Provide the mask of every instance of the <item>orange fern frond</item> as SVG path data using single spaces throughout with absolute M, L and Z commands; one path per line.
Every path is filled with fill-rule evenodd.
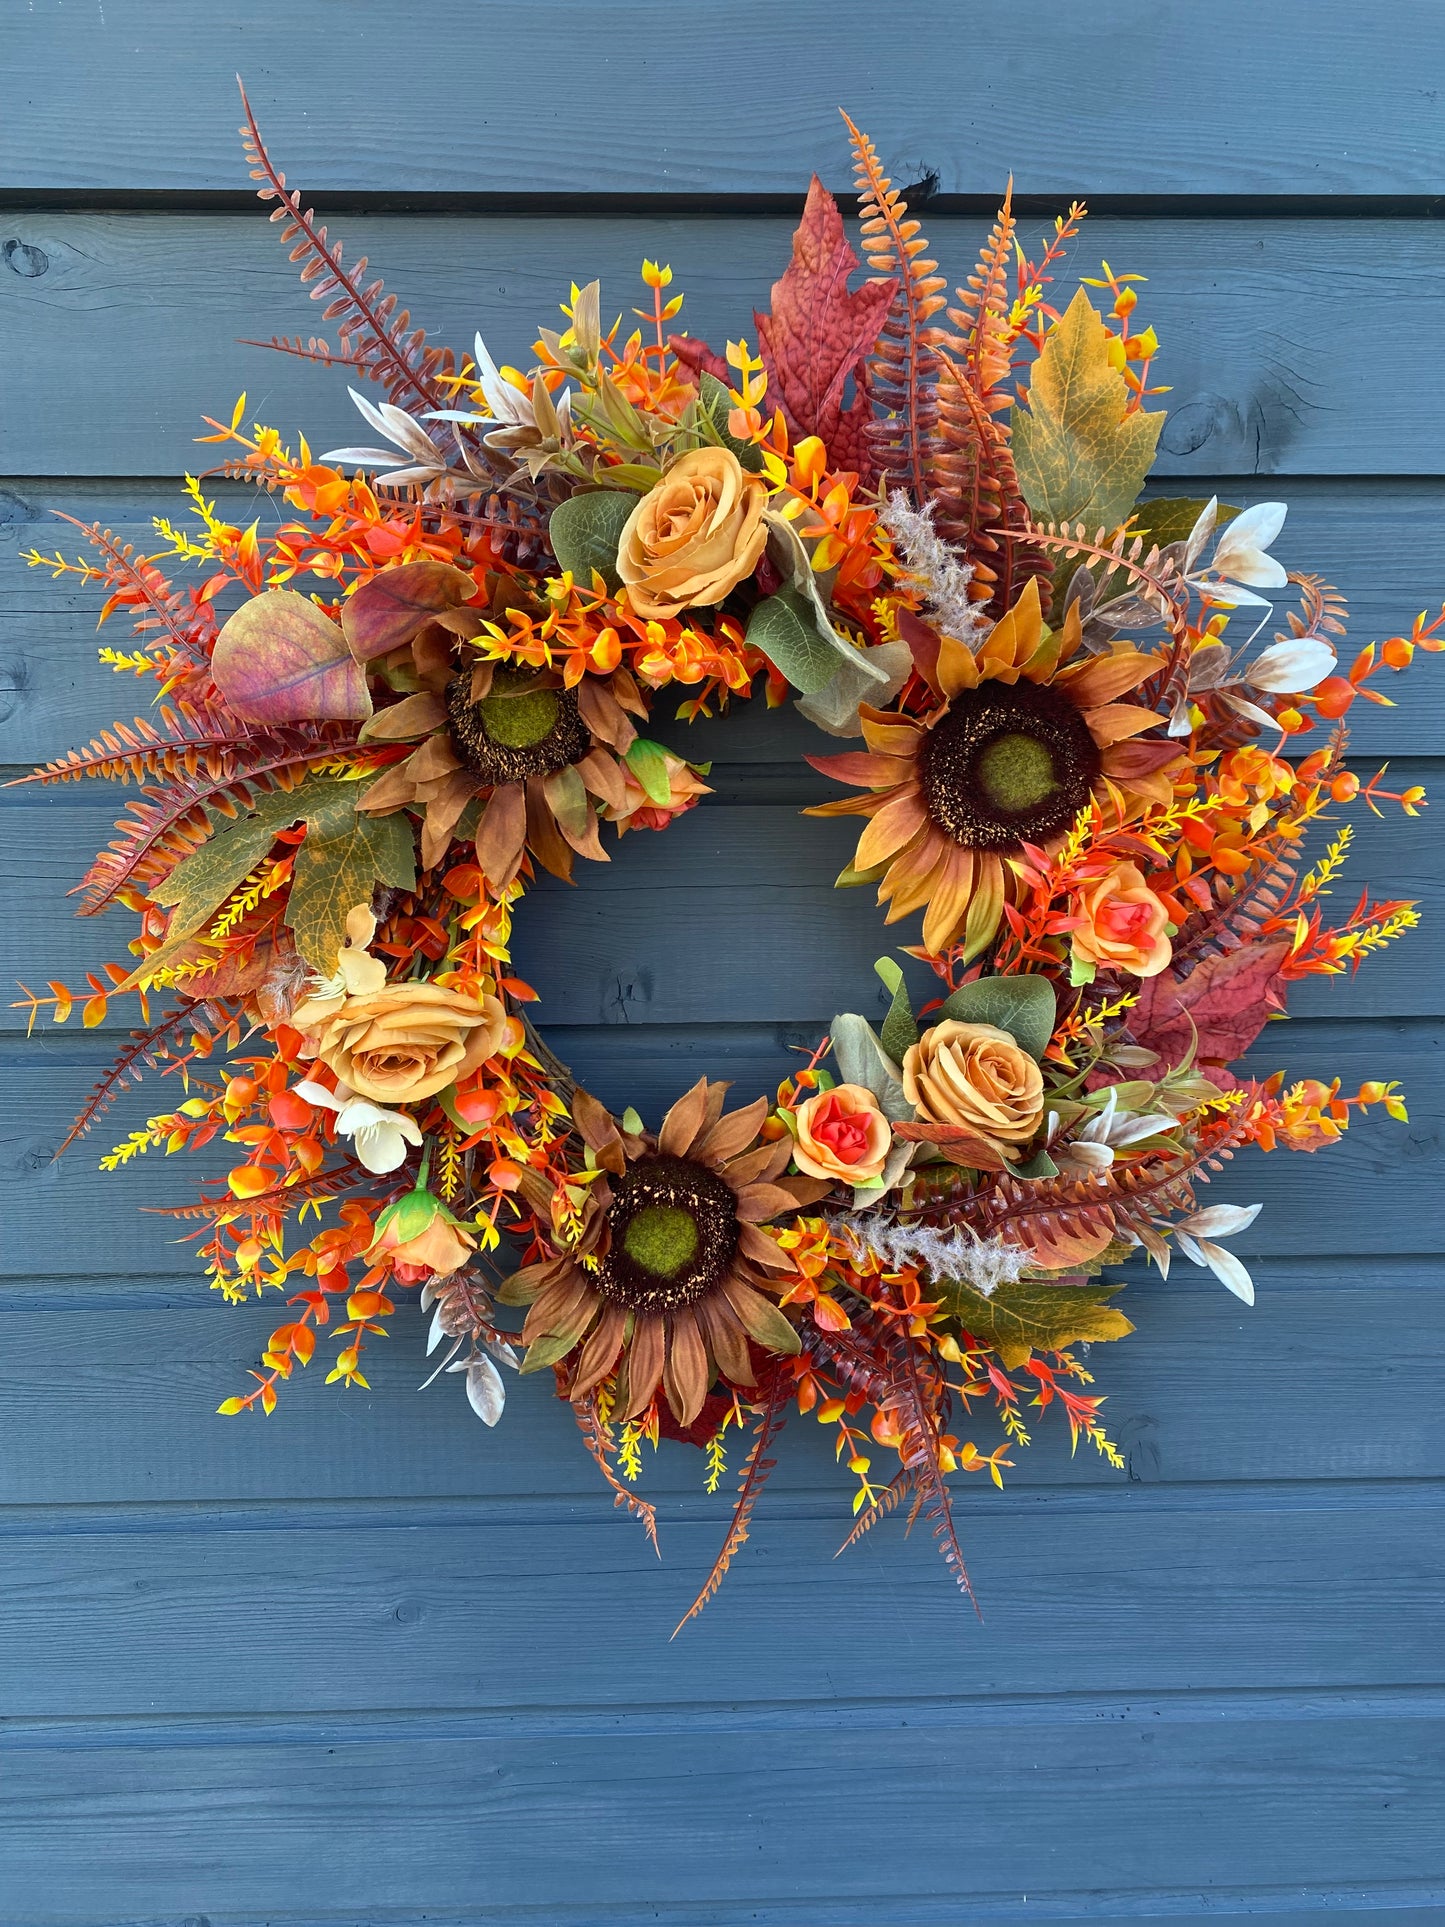
M 946 277 L 938 274 L 917 220 L 908 217 L 906 202 L 883 171 L 874 146 L 844 112 L 855 157 L 863 251 L 874 279 L 898 278 L 898 289 L 869 364 L 869 390 L 885 417 L 874 425 L 878 467 L 908 489 L 919 506 L 929 499 L 928 451 L 936 414 L 936 346 L 931 324 L 945 304 Z
M 220 752 L 243 747 L 249 737 L 237 734 L 237 723 L 197 706 L 181 702 L 159 708 L 160 728 L 146 718 L 136 717 L 130 725 L 116 722 L 88 744 L 7 783 L 6 787 L 67 782 L 95 778 L 125 783 L 147 779 L 169 781 L 195 778 L 204 762 L 219 775 L 223 767 Z

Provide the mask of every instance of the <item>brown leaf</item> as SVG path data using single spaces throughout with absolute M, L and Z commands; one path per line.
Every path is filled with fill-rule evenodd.
M 904 1142 L 922 1142 L 937 1146 L 952 1163 L 974 1169 L 998 1172 L 1012 1169 L 999 1146 L 981 1135 L 958 1127 L 926 1123 L 904 1123 L 894 1123 L 893 1135 Z
M 372 714 L 365 673 L 349 652 L 342 631 L 306 597 L 292 590 L 271 589 L 243 604 L 222 627 L 212 656 L 212 674 L 230 709 L 245 720 L 266 723 L 324 720 L 361 720 Z
M 462 571 L 439 561 L 422 560 L 383 570 L 361 586 L 342 606 L 342 629 L 355 661 L 368 662 L 410 642 L 439 613 L 454 609 L 477 593 L 472 578 Z
M 868 481 L 872 466 L 865 429 L 873 414 L 866 386 L 866 361 L 876 343 L 897 288 L 896 280 L 871 281 L 851 293 L 847 283 L 859 263 L 846 237 L 837 203 L 814 175 L 787 271 L 772 289 L 772 313 L 755 315 L 767 375 L 769 403 L 779 403 L 794 441 L 815 434 L 826 444 L 832 466 L 854 470 Z M 850 405 L 843 406 L 849 379 L 854 386 Z
M 1249 1049 L 1273 1011 L 1283 1007 L 1279 973 L 1291 946 L 1284 940 L 1263 944 L 1248 944 L 1225 954 L 1206 958 L 1181 981 L 1170 970 L 1143 982 L 1138 1000 L 1126 1017 L 1130 1040 L 1159 1054 L 1162 1061 L 1160 1073 L 1185 1061 L 1197 1035 L 1196 1057 L 1200 1063 L 1229 1064 Z

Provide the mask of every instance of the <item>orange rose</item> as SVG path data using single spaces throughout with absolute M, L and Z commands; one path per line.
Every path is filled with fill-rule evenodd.
M 1153 977 L 1165 969 L 1171 961 L 1172 947 L 1166 928 L 1169 912 L 1149 888 L 1137 866 L 1128 862 L 1087 886 L 1079 894 L 1078 907 L 1086 922 L 1071 933 L 1074 956 L 1100 967 L 1119 969 L 1141 978 Z
M 502 1045 L 507 1017 L 502 1003 L 494 996 L 472 997 L 425 982 L 400 982 L 363 995 L 318 999 L 302 1006 L 290 1021 L 306 1034 L 310 1055 L 320 1058 L 351 1091 L 374 1102 L 389 1105 L 411 1103 L 430 1096 L 471 1074 Z
M 929 1029 L 905 1052 L 902 1068 L 904 1093 L 921 1122 L 955 1126 L 977 1133 L 1010 1155 L 1035 1135 L 1043 1116 L 1043 1079 L 1038 1063 L 1019 1047 L 1010 1033 L 992 1025 L 947 1019 Z
M 731 450 L 706 445 L 679 457 L 631 514 L 621 534 L 617 566 L 632 608 L 645 618 L 667 619 L 693 607 L 716 605 L 757 566 L 768 536 L 762 516 L 768 493 L 764 477 L 747 473 Z
M 797 1107 L 794 1114 L 798 1132 L 793 1154 L 800 1169 L 812 1176 L 860 1185 L 869 1183 L 881 1176 L 891 1148 L 891 1129 L 872 1092 L 858 1085 L 843 1084 L 813 1096 Z
M 663 829 L 676 817 L 692 809 L 701 796 L 712 792 L 687 762 L 668 750 L 664 754 L 664 768 L 668 784 L 668 801 L 661 804 L 649 796 L 626 760 L 621 762 L 623 799 L 620 805 L 608 804 L 603 812 L 605 819 L 617 823 L 619 836 L 629 829 Z
M 397 1200 L 380 1218 L 377 1233 L 366 1256 L 390 1256 L 393 1268 L 406 1283 L 423 1275 L 448 1276 L 460 1268 L 476 1248 L 476 1239 L 429 1193 L 419 1188 Z

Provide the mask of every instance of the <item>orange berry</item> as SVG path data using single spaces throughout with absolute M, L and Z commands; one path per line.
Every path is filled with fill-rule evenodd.
M 1343 771 L 1334 777 L 1330 785 L 1330 793 L 1332 800 L 1338 803 L 1346 803 L 1352 801 L 1358 795 L 1360 788 L 1359 778 L 1351 771 Z

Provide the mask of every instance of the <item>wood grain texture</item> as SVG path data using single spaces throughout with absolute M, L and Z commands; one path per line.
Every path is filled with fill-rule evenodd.
M 1436 368 L 1432 337 L 1416 320 L 1445 296 L 1445 228 L 1424 220 L 1135 220 L 1090 218 L 1073 252 L 1074 272 L 1097 273 L 1100 259 L 1149 277 L 1138 316 L 1155 324 L 1163 346 L 1153 378 L 1171 384 L 1155 475 L 1445 474 L 1445 454 L 1422 396 L 1432 394 Z M 217 215 L 49 212 L 13 208 L 0 213 L 0 319 L 16 401 L 0 418 L 0 475 L 174 475 L 206 416 L 225 418 L 243 388 L 252 414 L 293 440 L 301 430 L 315 451 L 356 443 L 362 429 L 338 372 L 236 344 L 238 339 L 327 332 L 262 212 Z M 571 281 L 601 276 L 608 317 L 637 305 L 642 257 L 667 259 L 688 298 L 679 325 L 712 339 L 756 334 L 752 315 L 787 262 L 792 218 L 364 215 L 336 222 L 336 230 L 435 337 L 466 353 L 478 328 L 498 359 L 525 360 L 539 325 L 550 325 Z M 932 250 L 955 282 L 971 269 L 987 223 L 939 215 L 926 223 Z M 108 385 L 103 409 L 78 374 L 97 339 L 126 380 Z M 1391 352 L 1362 356 L 1357 349 L 1362 324 Z
M 960 1493 L 959 1527 L 985 1619 L 964 1621 L 929 1540 L 894 1523 L 833 1563 L 847 1525 L 838 1494 L 798 1492 L 795 1478 L 771 1491 L 724 1595 L 669 1644 L 726 1528 L 722 1505 L 697 1498 L 663 1502 L 664 1565 L 603 1494 L 504 1506 L 418 1505 L 412 1523 L 375 1521 L 376 1506 L 308 1504 L 242 1511 L 149 1506 L 96 1531 L 64 1521 L 41 1531 L 0 1512 L 0 1614 L 29 1661 L 0 1681 L 0 1718 L 40 1720 L 73 1697 L 92 1719 L 353 1713 L 357 1680 L 317 1656 L 340 1651 L 363 1655 L 368 1701 L 395 1711 L 427 1712 L 439 1705 L 439 1660 L 448 1655 L 444 1701 L 453 1712 L 623 1715 L 729 1704 L 743 1721 L 806 1726 L 829 1697 L 928 1701 L 941 1687 L 986 1709 L 1009 1697 L 1209 1690 L 1213 1693 L 1432 1685 L 1438 1672 L 1434 1581 L 1445 1544 L 1445 1485 L 1375 1489 L 1162 1487 Z M 887 1675 L 845 1685 L 830 1641 L 811 1636 L 812 1600 L 826 1587 L 832 1622 L 897 1631 Z M 1361 1623 L 1389 1624 L 1389 1638 L 1361 1645 Z
M 900 181 L 935 174 L 944 193 L 991 193 L 1009 167 L 1021 193 L 1436 194 L 1441 191 L 1438 15 L 1428 0 L 1395 0 L 1384 33 L 1367 12 L 1294 0 L 1221 0 L 1196 30 L 1119 0 L 1082 12 L 1068 0 L 1041 0 L 1002 37 L 997 14 L 973 0 L 904 0 L 887 25 L 861 0 L 799 0 L 785 11 L 758 0 L 683 19 L 659 0 L 630 7 L 624 48 L 613 16 L 584 0 L 562 0 L 548 10 L 546 48 L 539 50 L 535 12 L 511 0 L 479 10 L 464 0 L 440 0 L 428 10 L 430 43 L 446 50 L 446 106 L 427 64 L 396 60 L 396 16 L 377 0 L 263 0 L 236 14 L 200 13 L 176 0 L 35 1 L 10 22 L 6 50 L 12 102 L 0 151 L 0 185 L 40 189 L 197 190 L 243 186 L 234 75 L 240 70 L 281 164 L 307 187 L 392 192 L 797 196 L 811 169 L 839 187 L 851 182 L 837 107 L 867 128 Z M 550 54 L 605 92 L 605 114 L 580 116 L 540 78 Z M 1265 113 L 1246 81 L 1258 75 L 1274 83 Z
M 15 1909 L 83 1917 L 105 1890 L 111 1921 L 139 1912 L 275 1910 L 283 1921 L 312 1912 L 425 1920 L 433 1908 L 516 1908 L 571 1923 L 611 1905 L 623 1919 L 643 1917 L 657 1891 L 740 1922 L 737 1892 L 795 1903 L 798 1919 L 835 1921 L 834 1901 L 867 1902 L 879 1910 L 956 1890 L 965 1865 L 969 1900 L 1210 1885 L 1226 1837 L 1232 1886 L 1323 1888 L 1403 1882 L 1417 1874 L 1419 1804 L 1438 1802 L 1445 1726 L 1436 1695 L 1349 1698 L 1325 1693 L 1253 1704 L 1208 1695 L 1101 1708 L 1086 1699 L 998 1733 L 972 1705 L 934 1705 L 925 1724 L 899 1708 L 867 1715 L 845 1702 L 812 1731 L 757 1731 L 639 1717 L 601 1735 L 571 1732 L 565 1714 L 542 1733 L 448 1719 L 342 1721 L 289 1736 L 243 1719 L 228 1733 L 202 1724 L 180 1747 L 106 1728 L 23 1737 L 0 1787 L 0 1884 Z M 859 1791 L 840 1799 L 817 1766 L 826 1756 L 850 1765 Z M 906 1836 L 907 1849 L 861 1855 L 856 1836 L 865 1819 L 874 1838 Z M 972 1736 L 1007 1742 L 982 1773 L 969 1765 Z

